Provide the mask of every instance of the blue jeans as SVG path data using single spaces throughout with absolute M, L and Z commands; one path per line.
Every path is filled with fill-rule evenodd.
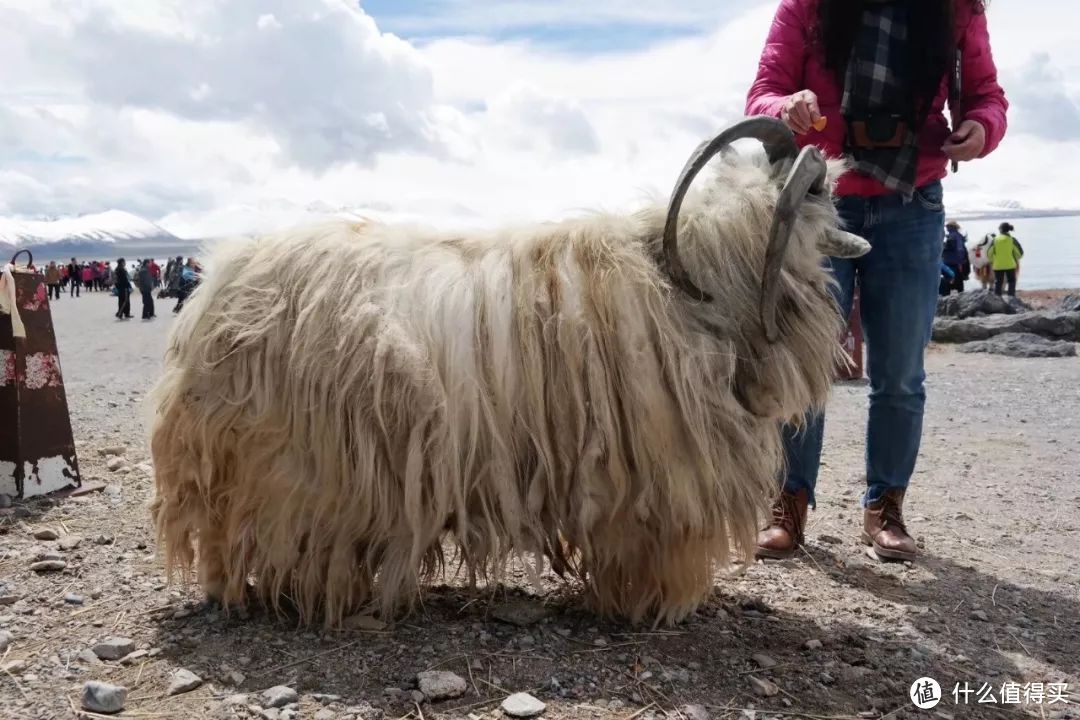
M 840 215 L 848 230 L 865 238 L 873 247 L 867 255 L 853 260 L 830 259 L 832 270 L 838 282 L 838 303 L 845 319 L 850 315 L 856 278 L 859 284 L 862 327 L 867 346 L 870 393 L 865 455 L 867 487 L 863 505 L 878 501 L 886 490 L 907 488 L 914 469 L 920 447 L 925 399 L 924 351 L 930 341 L 937 300 L 943 237 L 944 207 L 940 181 L 919 188 L 907 204 L 898 194 L 870 198 L 844 197 L 837 202 Z M 816 415 L 798 432 L 788 426 L 783 430 L 787 463 L 786 492 L 808 491 L 813 506 L 824 432 L 824 415 Z

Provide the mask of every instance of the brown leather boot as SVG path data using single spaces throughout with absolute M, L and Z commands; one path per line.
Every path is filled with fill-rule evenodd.
M 755 554 L 757 558 L 784 559 L 791 557 L 799 546 L 803 544 L 809 496 L 809 492 L 804 489 L 794 494 L 782 491 L 772 506 L 772 523 L 758 534 Z
M 902 509 L 905 489 L 888 490 L 880 500 L 866 507 L 864 513 L 864 529 L 862 533 L 862 539 L 864 543 L 871 546 L 878 555 L 884 558 L 899 560 L 912 560 L 916 557 L 917 549 L 914 539 L 908 534 L 903 520 Z

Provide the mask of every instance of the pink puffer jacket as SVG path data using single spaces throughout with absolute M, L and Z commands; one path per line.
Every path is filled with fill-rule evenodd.
M 840 112 L 842 89 L 834 74 L 824 66 L 824 60 L 816 49 L 812 31 L 816 22 L 818 0 L 781 0 L 761 57 L 757 76 L 748 94 L 745 114 L 779 117 L 786 97 L 805 88 L 817 94 L 822 114 L 829 120 L 823 132 L 814 131 L 798 137 L 799 145 L 814 144 L 828 156 L 840 157 L 844 150 L 845 123 Z M 986 130 L 986 144 L 981 156 L 989 154 L 998 146 L 1006 130 L 1008 102 L 997 80 L 997 70 L 992 56 L 985 14 L 973 12 L 970 2 L 959 0 L 956 4 L 956 34 L 958 46 L 962 52 L 961 83 L 964 118 L 979 122 Z M 947 77 L 933 103 L 931 113 L 920 137 L 921 150 L 916 186 L 921 186 L 946 176 L 947 159 L 942 149 L 950 128 L 943 112 L 948 93 Z M 839 181 L 837 195 L 875 196 L 890 192 L 880 182 L 857 172 L 849 172 Z

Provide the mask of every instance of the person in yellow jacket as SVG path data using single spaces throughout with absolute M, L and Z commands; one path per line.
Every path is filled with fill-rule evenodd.
M 1001 297 L 1004 284 L 1007 282 L 1009 297 L 1015 297 L 1017 272 L 1019 265 L 1019 261 L 1023 256 L 1023 249 L 1018 240 L 1011 235 L 1014 228 L 1010 223 L 1002 222 L 999 228 L 999 233 L 994 239 L 988 251 L 988 255 L 995 277 L 995 294 Z

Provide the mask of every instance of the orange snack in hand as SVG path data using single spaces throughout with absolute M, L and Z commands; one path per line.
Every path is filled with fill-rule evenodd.
M 816 131 L 823 131 L 827 126 L 827 117 L 821 116 L 818 120 L 813 123 L 812 126 Z

